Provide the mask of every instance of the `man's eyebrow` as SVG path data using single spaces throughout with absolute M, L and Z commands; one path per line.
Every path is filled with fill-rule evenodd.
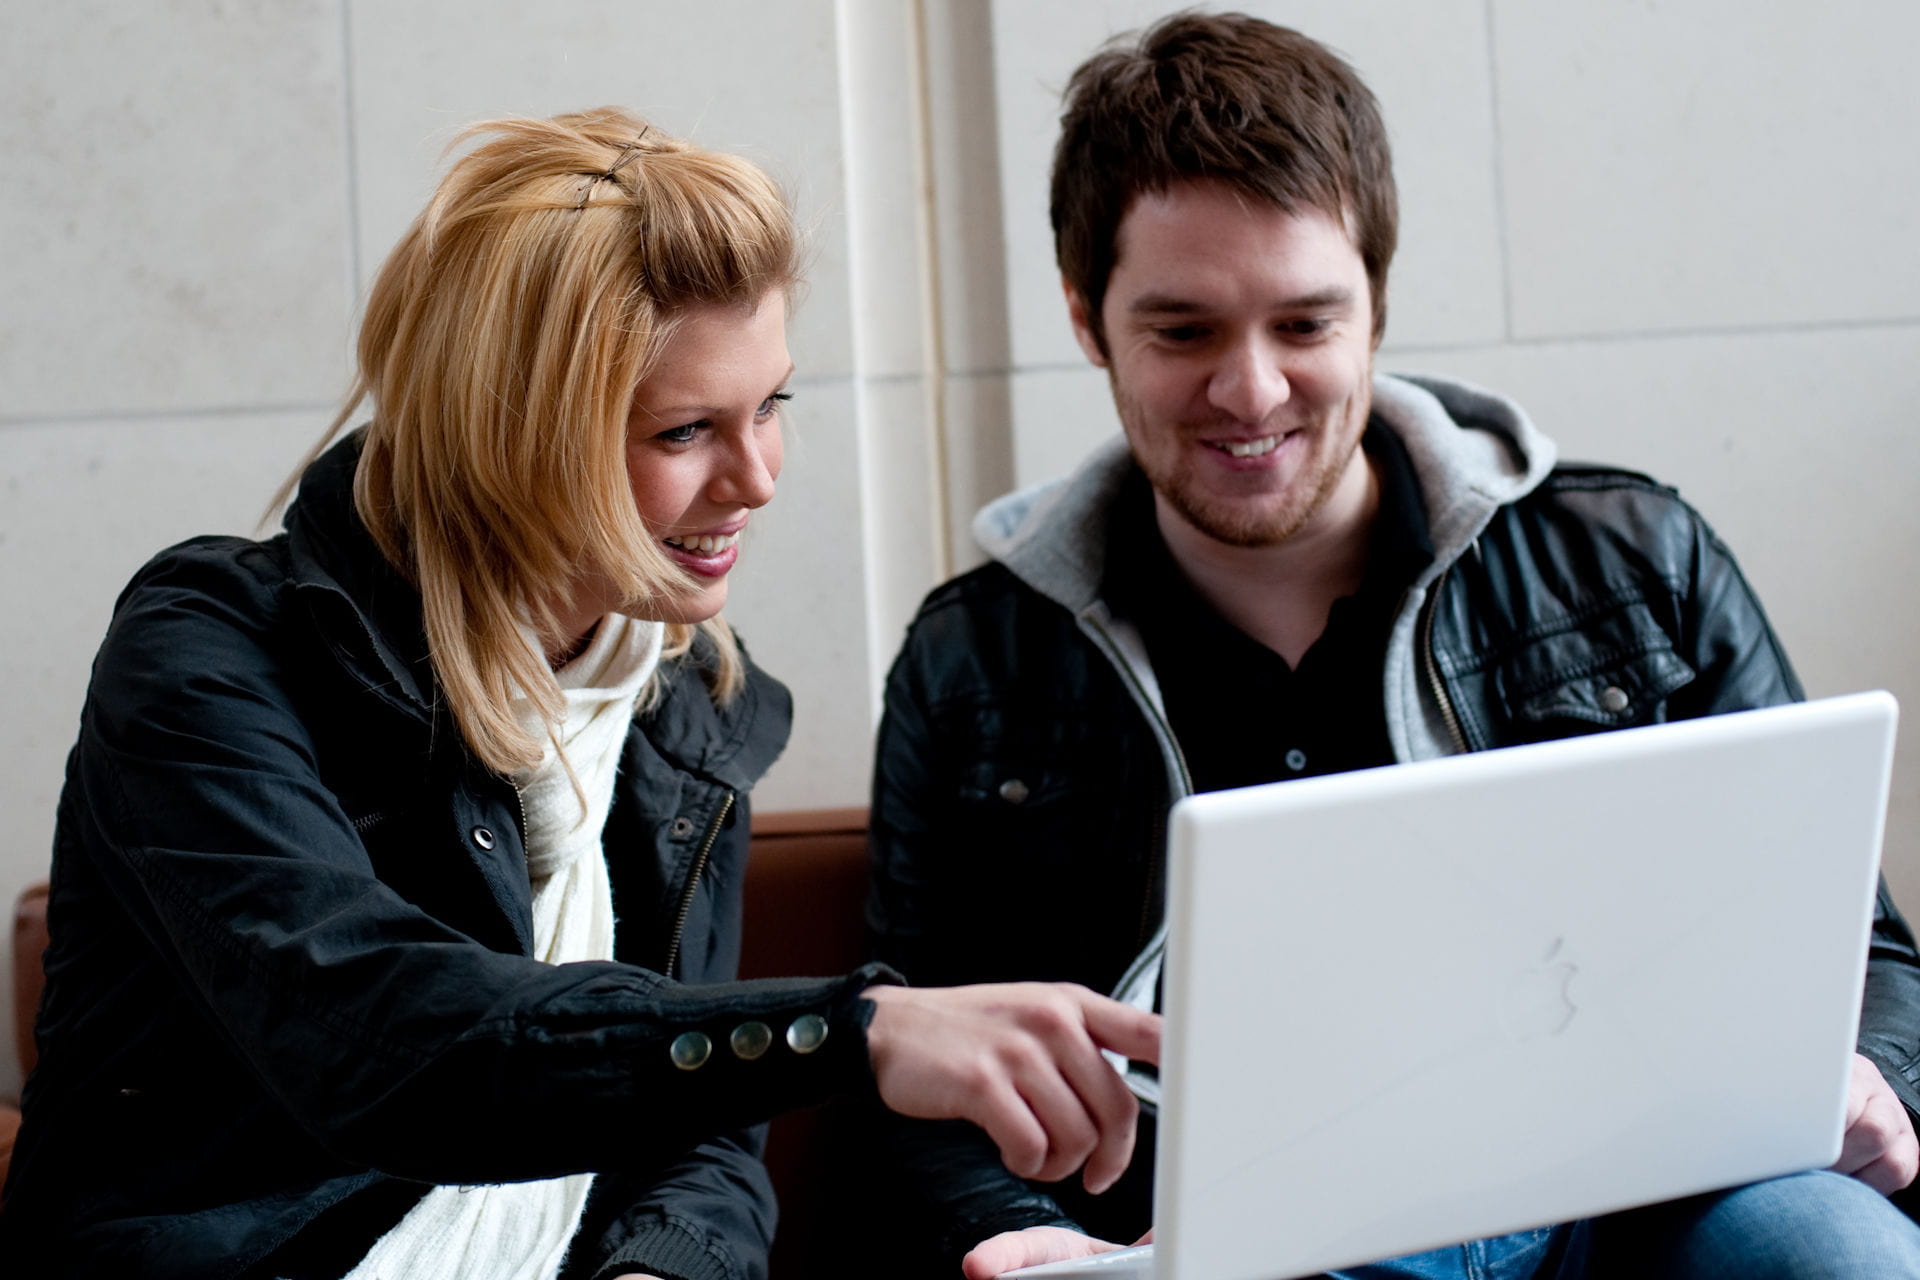
M 1127 307 L 1129 314 L 1172 316 L 1206 314 L 1212 309 L 1193 299 L 1171 294 L 1147 293 L 1132 300 Z M 1354 289 L 1342 286 L 1330 287 L 1283 300 L 1275 309 L 1290 311 L 1306 311 L 1339 308 L 1352 305 L 1356 296 Z

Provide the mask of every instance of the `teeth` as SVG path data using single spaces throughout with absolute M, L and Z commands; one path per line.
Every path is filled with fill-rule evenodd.
M 1273 435 L 1258 440 L 1242 442 L 1228 442 L 1220 446 L 1233 457 L 1240 458 L 1257 457 L 1273 451 L 1280 444 L 1281 436 Z
M 721 536 L 703 535 L 677 537 L 673 536 L 665 537 L 662 541 L 686 551 L 703 555 L 711 555 L 732 547 L 739 540 L 739 533 Z

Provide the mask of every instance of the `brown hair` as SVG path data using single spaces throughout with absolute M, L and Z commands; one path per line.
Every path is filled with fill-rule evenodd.
M 480 140 L 453 163 L 429 203 L 391 252 L 370 291 L 358 342 L 358 377 L 329 436 L 369 397 L 374 408 L 355 479 L 356 510 L 386 557 L 419 588 L 434 670 L 467 743 L 487 765 L 503 772 L 537 763 L 541 746 L 516 725 L 510 703 L 526 690 L 551 724 L 561 709 L 560 691 L 543 659 L 519 633 L 523 619 L 544 637 L 558 632 L 555 604 L 582 580 L 610 580 L 632 611 L 685 589 L 687 578 L 658 547 L 637 513 L 624 464 L 626 427 L 632 396 L 689 306 L 751 303 L 798 282 L 798 245 L 788 205 L 774 182 L 752 163 L 675 140 L 620 109 L 606 108 L 545 119 L 506 118 L 473 125 L 455 141 Z M 729 697 L 744 679 L 736 644 L 719 617 L 698 625 L 715 639 L 720 667 L 709 679 L 717 700 Z M 697 628 L 670 627 L 668 653 L 685 653 Z
M 1118 36 L 1078 68 L 1069 81 L 1052 171 L 1051 210 L 1057 261 L 1066 283 L 1084 298 L 1092 331 L 1104 349 L 1100 312 L 1116 258 L 1118 227 L 1135 198 L 1193 180 L 1219 181 L 1289 212 L 1316 208 L 1347 225 L 1369 276 L 1375 341 L 1384 333 L 1386 278 L 1397 240 L 1397 202 L 1388 137 L 1374 97 L 1350 65 L 1324 46 L 1296 32 L 1240 13 L 1210 14 L 1189 11 L 1171 15 L 1141 32 Z

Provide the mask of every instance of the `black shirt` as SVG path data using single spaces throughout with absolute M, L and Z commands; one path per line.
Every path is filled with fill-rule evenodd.
M 1129 478 L 1112 512 L 1103 593 L 1115 613 L 1134 624 L 1143 637 L 1170 724 L 1197 792 L 1390 764 L 1394 759 L 1385 724 L 1383 673 L 1387 641 L 1407 587 L 1434 558 L 1423 500 L 1403 444 L 1376 420 L 1366 430 L 1361 444 L 1379 474 L 1381 499 L 1359 590 L 1333 603 L 1325 630 L 1303 656 L 1297 668 L 1220 616 L 1189 584 L 1158 531 L 1150 485 L 1138 470 Z

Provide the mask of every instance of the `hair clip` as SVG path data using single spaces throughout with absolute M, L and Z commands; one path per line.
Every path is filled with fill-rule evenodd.
M 576 210 L 585 208 L 597 183 L 602 181 L 617 182 L 617 173 L 641 148 L 651 126 L 643 125 L 642 131 L 624 147 L 615 160 L 605 171 L 580 175 L 588 179 L 584 186 Z

